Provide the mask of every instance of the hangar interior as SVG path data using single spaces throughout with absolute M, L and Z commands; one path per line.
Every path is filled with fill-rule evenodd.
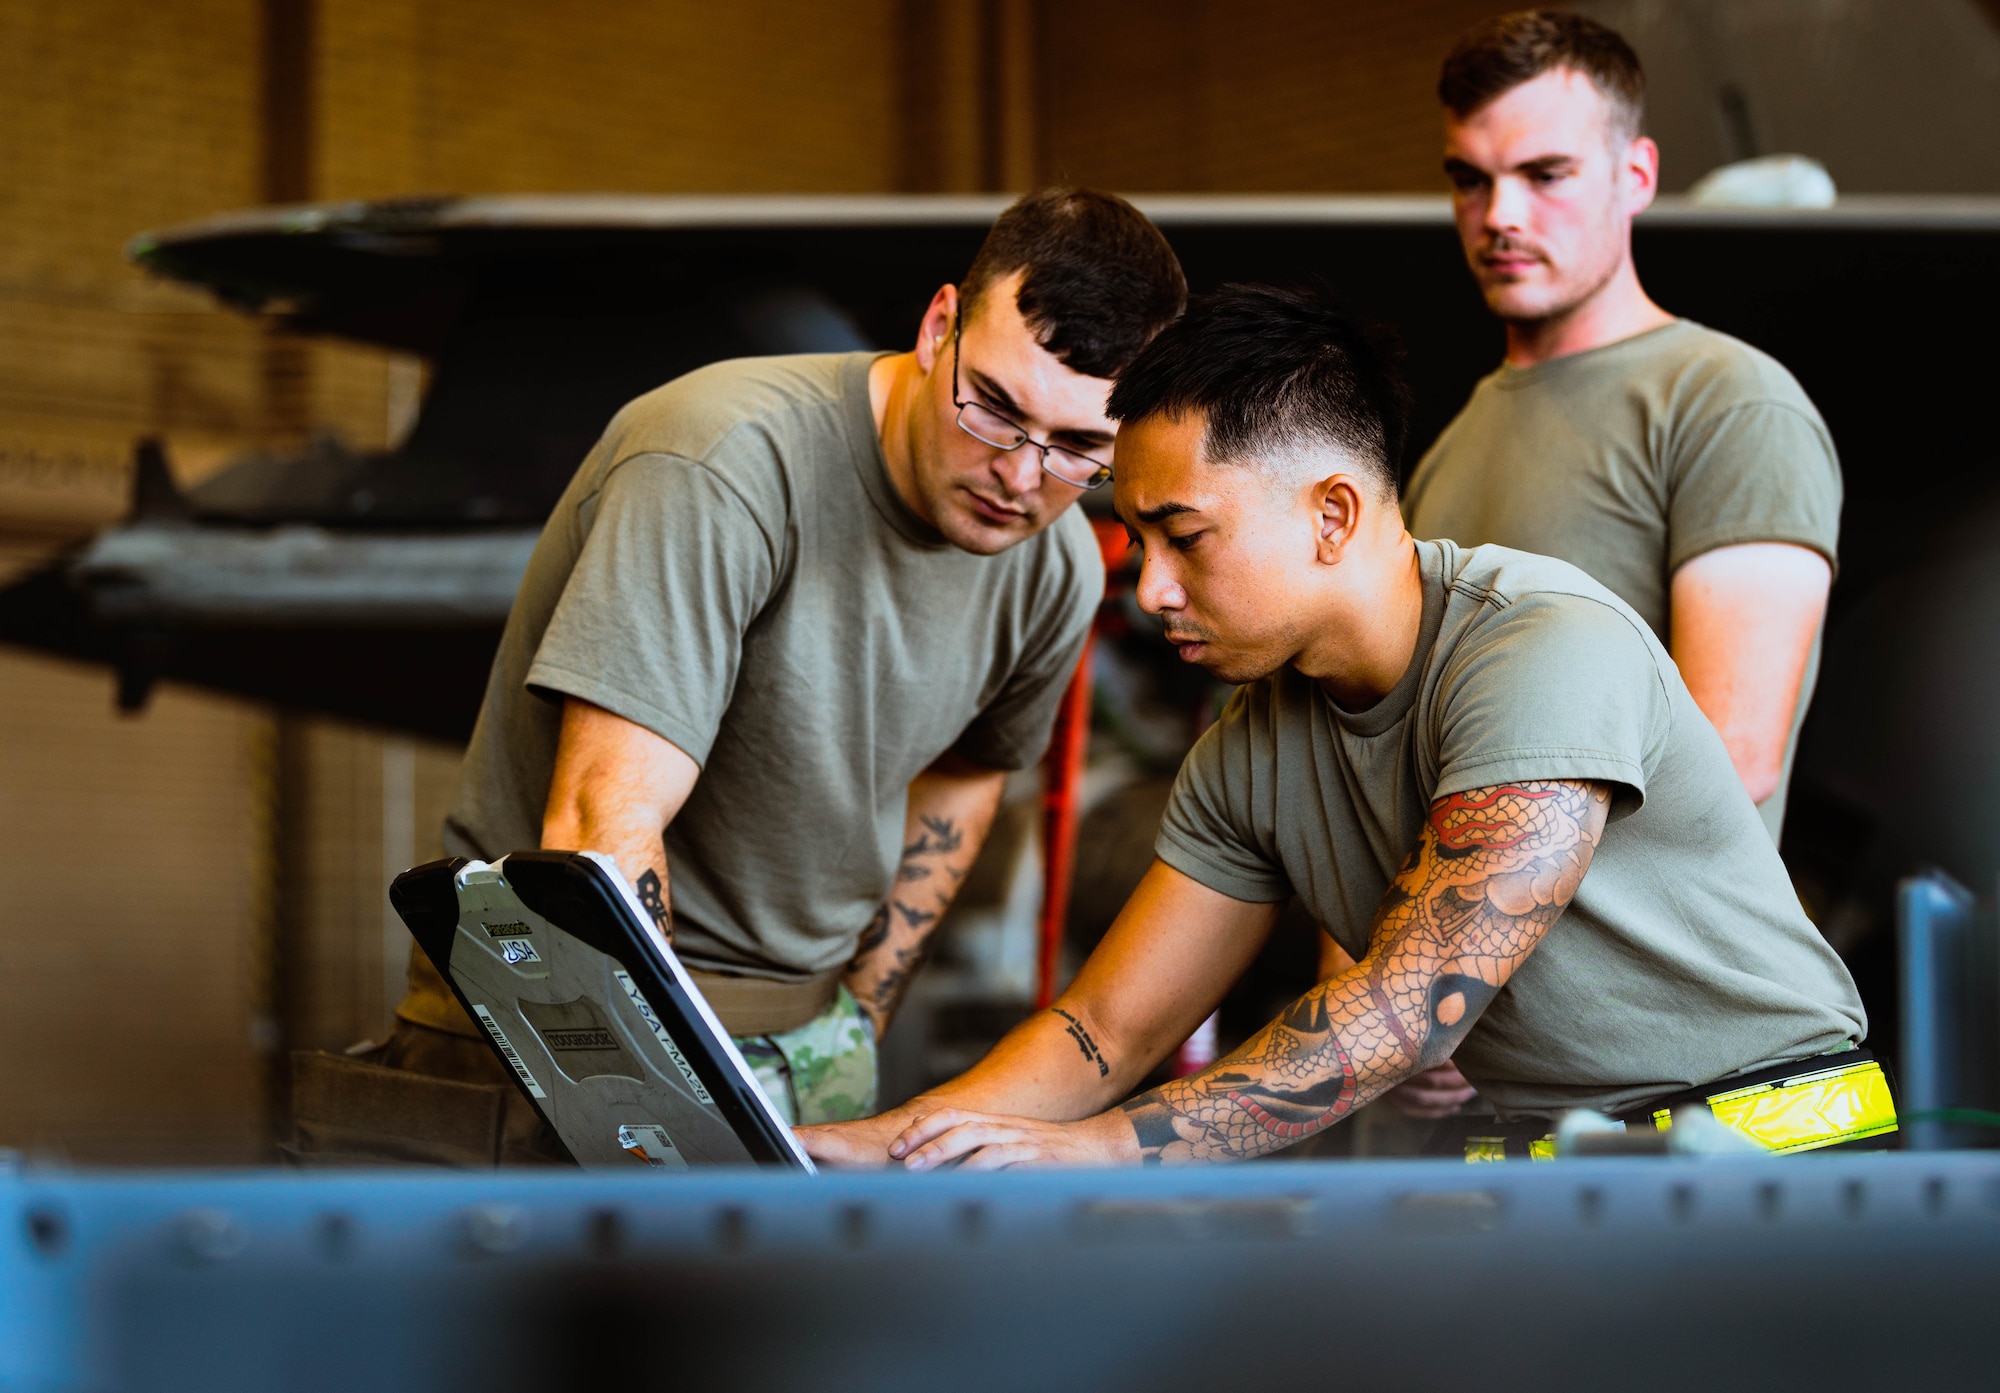
M 475 5 L 456 0 L 87 0 L 11 6 L 0 20 L 0 319 L 0 935 L 13 965 L 0 984 L 0 1047 L 16 1065 L 0 1098 L 0 1145 L 59 1162 L 157 1165 L 267 1162 L 287 1132 L 287 1055 L 381 1037 L 402 987 L 408 937 L 384 896 L 395 872 L 433 856 L 492 638 L 485 630 L 267 630 L 248 659 L 134 611 L 103 632 L 75 607 L 93 590 L 39 581 L 94 554 L 116 582 L 115 529 L 153 516 L 303 525 L 370 513 L 488 536 L 535 526 L 605 409 L 663 374 L 733 349 L 899 344 L 935 282 L 952 276 L 1007 193 L 1058 180 L 1130 192 L 1166 227 L 1195 284 L 1318 271 L 1402 326 L 1411 346 L 1421 450 L 1499 349 L 1456 259 L 1437 162 L 1436 60 L 1455 33 L 1504 4 L 1169 0 L 877 0 Z M 1879 1036 L 1897 1034 L 1893 885 L 1928 864 L 1987 894 L 1999 876 L 2000 734 L 1985 698 L 1995 672 L 1992 441 L 1976 406 L 1988 395 L 2000 211 L 2000 9 L 1978 0 L 1602 0 L 1576 7 L 1624 30 L 1647 64 L 1668 202 L 1640 226 L 1640 265 L 1668 306 L 1741 335 L 1791 364 L 1826 410 L 1848 471 L 1842 569 L 1785 852 L 1801 896 L 1863 985 Z M 889 1093 L 908 1092 L 964 1064 L 1033 998 L 1040 784 L 1025 775 L 885 1065 Z M 1137 879 L 1171 774 L 1216 694 L 1158 669 L 1141 642 L 1103 644 L 1067 950 L 1072 964 Z M 448 458 L 468 440 L 508 446 L 507 395 L 652 339 L 629 380 L 577 370 L 570 414 L 514 479 L 470 489 Z M 1840 192 L 1830 211 L 1711 215 L 1679 198 L 1717 165 L 1792 152 L 1820 161 Z M 702 264 L 701 218 L 777 264 L 691 306 L 661 257 Z M 1269 963 L 1265 991 L 1221 1023 L 1237 1039 L 1310 978 L 1310 925 Z M 690 198 L 851 195 L 846 234 L 824 230 L 829 204 L 738 201 L 697 216 Z M 535 309 L 581 284 L 603 307 L 551 330 Z M 503 269 L 471 302 L 435 293 L 468 259 Z M 452 341 L 476 302 L 481 334 Z

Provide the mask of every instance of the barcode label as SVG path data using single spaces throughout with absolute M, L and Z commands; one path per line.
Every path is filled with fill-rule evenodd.
M 712 1097 L 673 1040 L 630 976 L 623 971 L 615 971 L 614 975 L 630 1000 L 678 1069 L 699 1101 L 704 1104 L 712 1104 Z
M 544 1100 L 547 1096 L 487 1008 L 482 1005 L 474 1004 L 472 1008 L 498 1049 L 514 1070 L 532 1097 Z

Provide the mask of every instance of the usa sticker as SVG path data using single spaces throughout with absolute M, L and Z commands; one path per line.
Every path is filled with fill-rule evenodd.
M 502 938 L 495 941 L 500 949 L 505 962 L 510 965 L 528 962 L 540 962 L 541 960 L 532 942 L 524 938 Z
M 615 971 L 614 976 L 638 1012 L 678 1069 L 700 1103 L 712 1105 L 712 1097 L 679 1049 L 630 976 L 625 971 Z
M 548 1096 L 537 1082 L 519 1054 L 508 1040 L 501 1028 L 488 1009 L 484 1005 L 474 1004 L 472 1009 L 500 1052 L 511 1066 L 532 1097 L 544 1100 Z
M 618 1145 L 624 1150 L 651 1167 L 678 1170 L 688 1170 L 688 1164 L 675 1147 L 664 1128 L 654 1124 L 620 1125 L 617 1134 Z

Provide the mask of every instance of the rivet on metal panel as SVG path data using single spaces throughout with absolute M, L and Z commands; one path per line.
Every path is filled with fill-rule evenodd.
M 1593 1226 L 1598 1223 L 1602 1215 L 1604 1197 L 1602 1191 L 1595 1187 L 1585 1187 L 1578 1192 L 1577 1199 L 1578 1216 L 1585 1226 Z
M 858 1249 L 867 1246 L 870 1238 L 872 1219 L 867 1207 L 856 1204 L 841 1206 L 838 1212 L 837 1223 L 841 1241 L 846 1247 Z
M 1670 1188 L 1668 1199 L 1670 1217 L 1676 1222 L 1686 1222 L 1693 1217 L 1696 1205 L 1696 1196 L 1693 1187 L 1681 1183 Z
M 330 1262 L 345 1262 L 352 1258 L 358 1239 L 358 1225 L 351 1215 L 340 1212 L 328 1212 L 319 1216 L 314 1225 L 314 1244 L 321 1257 Z
M 209 1208 L 186 1210 L 172 1222 L 182 1253 L 193 1259 L 206 1262 L 218 1262 L 230 1259 L 241 1253 L 247 1245 L 249 1237 L 230 1215 L 220 1210 Z
M 585 1241 L 588 1251 L 596 1258 L 609 1260 L 619 1257 L 624 1251 L 627 1239 L 625 1222 L 618 1210 L 602 1208 L 591 1211 L 586 1218 Z
M 1780 1215 L 1782 1207 L 1782 1190 L 1780 1185 L 1775 1182 L 1766 1182 L 1758 1186 L 1756 1202 L 1759 1217 L 1766 1221 L 1775 1221 Z
M 529 1215 L 517 1206 L 505 1204 L 474 1206 L 463 1215 L 463 1236 L 467 1248 L 475 1254 L 501 1255 L 518 1249 L 526 1240 L 530 1227 Z
M 715 1227 L 715 1241 L 719 1247 L 728 1252 L 741 1252 L 749 1242 L 750 1222 L 748 1212 L 738 1206 L 727 1206 L 717 1213 Z
M 24 1224 L 29 1243 L 42 1258 L 51 1259 L 60 1256 L 68 1246 L 70 1227 L 66 1216 L 59 1210 L 44 1206 L 28 1210 L 24 1216 Z

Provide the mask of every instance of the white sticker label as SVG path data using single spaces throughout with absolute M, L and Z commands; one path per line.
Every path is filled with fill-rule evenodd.
M 676 1066 L 699 1101 L 712 1106 L 713 1100 L 710 1094 L 681 1052 L 630 976 L 622 970 L 613 974 L 628 997 Z
M 511 965 L 526 962 L 537 962 L 541 960 L 532 942 L 524 938 L 503 938 L 497 940 L 497 945 L 501 950 L 505 962 Z
M 544 1100 L 547 1096 L 487 1008 L 475 1003 L 472 1009 L 499 1050 L 512 1067 L 532 1097 Z
M 689 1169 L 687 1163 L 674 1146 L 664 1128 L 654 1124 L 620 1125 L 617 1135 L 618 1144 L 623 1150 L 652 1167 L 679 1170 Z

